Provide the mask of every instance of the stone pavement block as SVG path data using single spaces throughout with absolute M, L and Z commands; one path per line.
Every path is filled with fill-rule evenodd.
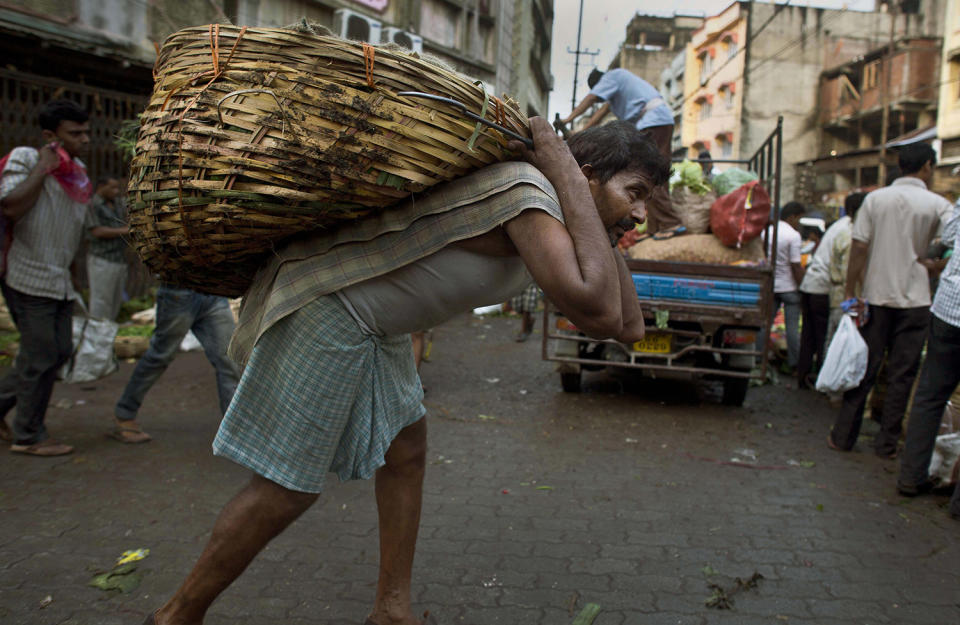
M 463 618 L 458 618 L 457 622 L 467 625 L 476 625 L 480 624 L 493 625 L 541 624 L 546 625 L 542 619 L 542 610 L 538 608 L 523 608 L 511 606 L 491 608 L 469 606 L 470 610 L 465 610 L 466 614 Z
M 633 574 L 638 570 L 640 563 L 636 561 L 616 558 L 604 558 L 592 559 L 572 558 L 570 562 L 569 569 L 570 573 L 586 573 L 592 575 L 615 574 Z
M 900 603 L 897 607 L 890 606 L 887 611 L 892 623 L 909 623 L 919 625 L 937 625 L 960 622 L 960 605 L 930 605 L 919 602 L 905 605 Z
M 534 545 L 532 555 L 553 558 L 590 559 L 601 559 L 601 551 L 602 547 L 600 544 L 589 542 L 571 542 L 563 544 L 543 543 Z
M 522 608 L 562 608 L 568 605 L 571 599 L 572 593 L 568 591 L 543 587 L 528 588 L 502 587 L 499 602 L 499 606 L 510 606 Z
M 666 557 L 667 549 L 660 546 L 635 544 L 627 545 L 623 543 L 608 543 L 599 545 L 600 549 L 599 557 L 604 558 L 610 558 L 617 557 L 640 562 L 642 567 L 645 563 L 653 561 L 659 561 Z
M 494 608 L 499 605 L 504 593 L 503 586 L 492 576 L 489 581 L 490 587 L 479 584 L 464 584 L 452 583 L 448 584 L 428 583 L 416 596 L 416 602 L 428 608 L 433 612 L 437 612 L 441 606 L 456 608 L 466 605 Z
M 612 580 L 617 576 L 570 573 L 563 571 L 554 571 L 552 572 L 541 572 L 537 578 L 537 586 L 542 587 L 546 586 L 567 591 L 575 591 L 584 594 L 591 592 L 603 592 L 622 589 L 614 586 Z
M 661 532 L 645 532 L 634 530 L 628 530 L 626 541 L 629 544 L 636 544 L 666 546 L 671 547 L 685 547 L 689 545 L 689 539 L 687 535 L 676 532 L 667 533 Z
M 819 599 L 813 599 L 809 601 L 809 609 L 815 617 L 830 617 L 865 622 L 878 619 L 887 623 L 886 607 L 877 602 L 864 600 L 836 599 L 825 600 Z

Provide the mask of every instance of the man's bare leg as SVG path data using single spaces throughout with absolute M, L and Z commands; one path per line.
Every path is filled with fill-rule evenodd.
M 245 569 L 257 554 L 275 537 L 312 505 L 320 495 L 291 491 L 256 474 L 249 484 L 225 505 L 216 521 L 211 537 L 193 569 L 177 592 L 156 614 L 156 624 L 161 625 L 196 625 L 202 623 L 205 613 L 213 602 Z
M 380 542 L 380 558 L 379 577 L 374 609 L 369 618 L 375 625 L 418 625 L 421 621 L 413 616 L 411 604 L 411 578 L 417 536 L 419 527 L 426 453 L 426 421 L 422 419 L 400 431 L 385 456 L 386 464 L 377 471 L 375 486 L 378 507 Z

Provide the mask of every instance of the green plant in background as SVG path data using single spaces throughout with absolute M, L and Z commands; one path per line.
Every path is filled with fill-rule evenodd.
M 118 327 L 117 336 L 128 336 L 151 337 L 156 327 L 152 325 L 130 325 Z
M 4 367 L 12 365 L 14 354 L 8 350 L 11 344 L 19 342 L 20 336 L 19 332 L 12 331 L 14 332 L 0 332 L 0 367 Z
M 121 123 L 118 131 L 114 136 L 114 143 L 116 147 L 122 154 L 125 162 L 130 162 L 136 153 L 136 146 L 140 125 L 139 114 L 137 119 L 126 120 Z
M 148 293 L 142 296 L 129 299 L 121 305 L 121 309 L 117 318 L 118 323 L 124 323 L 128 322 L 133 314 L 150 308 L 155 305 L 156 299 L 156 287 L 150 289 Z

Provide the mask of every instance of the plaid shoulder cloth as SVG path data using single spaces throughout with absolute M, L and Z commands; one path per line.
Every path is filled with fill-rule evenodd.
M 543 174 L 529 163 L 512 161 L 490 165 L 467 176 L 438 186 L 377 215 L 346 224 L 331 232 L 320 232 L 291 242 L 279 250 L 267 264 L 259 270 L 243 300 L 238 323 L 229 348 L 229 356 L 244 366 L 261 335 L 275 323 L 316 298 L 383 274 L 435 253 L 451 243 L 474 237 L 489 231 L 529 209 L 541 209 L 563 222 L 562 213 L 555 190 Z

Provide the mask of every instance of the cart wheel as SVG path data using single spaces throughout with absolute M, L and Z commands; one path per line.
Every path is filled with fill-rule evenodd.
M 579 393 L 581 390 L 581 372 L 571 373 L 561 373 L 561 383 L 564 392 L 571 393 Z
M 723 380 L 723 389 L 722 404 L 730 406 L 742 406 L 744 402 L 749 386 L 750 381 L 749 378 L 727 378 Z

